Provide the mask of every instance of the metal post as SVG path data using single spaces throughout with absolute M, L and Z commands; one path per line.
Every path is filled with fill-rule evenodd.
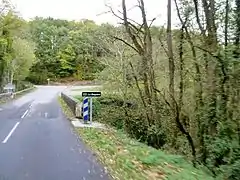
M 87 123 L 88 119 L 88 99 L 86 96 L 83 101 L 83 117 L 84 123 Z
M 92 101 L 92 97 L 90 97 L 90 124 L 92 124 L 92 116 L 93 110 Z

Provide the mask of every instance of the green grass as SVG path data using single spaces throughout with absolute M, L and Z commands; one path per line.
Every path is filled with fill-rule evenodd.
M 77 91 L 82 92 L 84 90 L 82 89 L 73 89 L 70 91 Z
M 77 95 L 73 97 L 78 100 L 80 102 L 84 101 L 83 100 L 83 97 L 81 95 Z
M 135 180 L 159 179 L 178 180 L 211 180 L 215 178 L 213 178 L 202 170 L 194 168 L 190 163 L 180 156 L 168 154 L 160 150 L 157 150 L 130 138 L 127 135 L 120 131 L 112 130 L 107 131 L 98 129 L 88 128 L 79 128 L 77 130 L 80 136 L 91 148 L 98 156 L 102 163 L 106 165 L 110 171 L 110 173 L 115 179 L 128 180 L 132 179 Z
M 87 91 L 100 91 L 103 89 L 100 87 L 93 87 L 89 86 L 87 89 L 83 88 L 75 89 L 70 90 L 73 91 L 80 91 L 78 92 Z

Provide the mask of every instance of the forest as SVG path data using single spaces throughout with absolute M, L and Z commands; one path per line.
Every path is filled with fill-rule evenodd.
M 167 26 L 153 26 L 155 19 L 149 20 L 143 0 L 135 1 L 142 21 L 137 22 L 129 17 L 126 2 L 122 0 L 120 12 L 108 6 L 109 12 L 122 22 L 117 26 L 106 24 L 98 25 L 92 20 L 70 21 L 51 18 L 45 18 L 37 17 L 30 21 L 23 20 L 9 3 L 3 0 L 1 4 L 0 51 L 0 80 L 1 90 L 8 81 L 18 84 L 29 82 L 36 84 L 45 84 L 47 78 L 57 82 L 88 80 L 99 80 L 103 82 L 105 88 L 122 102 L 113 112 L 117 117 L 114 122 L 106 122 L 127 132 L 130 136 L 158 149 L 165 149 L 173 153 L 180 154 L 191 160 L 194 166 L 203 166 L 210 171 L 218 179 L 236 180 L 240 178 L 240 81 L 240 0 L 168 0 Z M 179 23 L 178 28 L 172 27 L 172 7 L 176 8 Z M 116 112 L 122 115 L 117 116 Z

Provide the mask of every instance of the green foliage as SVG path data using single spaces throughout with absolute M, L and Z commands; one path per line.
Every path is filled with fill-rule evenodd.
M 234 8 L 240 9 L 239 1 L 237 0 L 236 4 L 238 8 L 233 6 L 233 3 L 229 1 L 230 7 L 229 17 L 224 17 L 226 14 L 226 1 L 216 2 L 216 9 L 212 10 L 216 16 L 212 18 L 207 17 L 203 10 L 208 8 L 204 7 L 204 3 L 198 3 L 198 7 L 195 7 L 194 3 L 189 1 L 176 1 L 180 10 L 179 14 L 184 22 L 186 19 L 186 29 L 180 30 L 181 27 L 172 31 L 173 57 L 175 68 L 174 76 L 175 86 L 173 95 L 169 93 L 169 59 L 166 29 L 153 26 L 150 28 L 152 43 L 145 49 L 150 49 L 153 51 L 143 63 L 142 60 L 145 56 L 133 50 L 126 45 L 128 43 L 138 49 L 135 40 L 131 41 L 132 35 L 120 30 L 122 27 L 116 28 L 108 33 L 112 36 L 117 36 L 122 41 L 108 41 L 109 49 L 112 55 L 102 58 L 106 67 L 99 75 L 99 79 L 106 81 L 105 88 L 114 95 L 118 95 L 117 99 L 128 101 L 136 102 L 137 108 L 128 108 L 121 106 L 117 109 L 114 103 L 106 105 L 100 102 L 102 110 L 116 119 L 102 121 L 112 125 L 118 124 L 119 117 L 114 116 L 112 111 L 121 115 L 121 128 L 131 136 L 156 148 L 163 147 L 175 153 L 183 154 L 190 159 L 197 159 L 193 162 L 204 165 L 220 179 L 239 179 L 239 167 L 240 128 L 239 93 L 240 81 L 239 77 L 240 69 L 239 57 L 240 43 L 239 38 L 240 32 L 239 15 L 239 11 L 235 12 Z M 199 27 L 195 26 L 196 20 L 196 9 L 206 17 L 200 22 L 204 28 L 207 20 L 212 19 L 218 28 L 215 34 L 206 28 L 205 35 L 199 33 Z M 149 92 L 150 96 L 156 92 L 157 96 L 155 100 L 157 105 L 149 107 L 147 103 L 151 102 L 148 93 L 144 93 L 153 82 L 152 80 L 156 80 L 156 89 Z M 136 35 L 139 45 L 144 47 L 145 38 L 140 36 L 146 32 L 139 33 L 138 24 L 133 28 L 131 28 L 132 34 Z M 146 70 L 153 68 L 153 69 L 155 78 L 151 79 L 151 73 Z M 143 70 L 144 63 L 151 63 L 152 58 L 154 62 L 154 66 L 146 65 Z M 147 83 L 143 84 L 143 80 L 142 76 L 146 72 Z M 158 161 L 154 157 L 147 160 L 146 163 Z M 225 35 L 220 27 L 229 28 Z M 209 38 L 216 35 L 217 42 Z M 225 46 L 223 40 L 224 34 L 226 39 Z M 153 112 L 147 114 L 152 108 Z M 134 67 L 129 67 L 130 62 Z M 146 116 L 150 114 L 151 118 Z
M 101 98 L 97 98 L 99 99 L 95 99 L 93 103 L 94 105 L 94 113 L 93 115 L 102 122 L 106 123 L 117 128 L 117 129 L 121 129 L 123 128 L 124 120 L 124 112 L 122 107 L 118 104 L 122 102 L 117 101 L 116 102 L 114 98 L 107 98 L 109 99 Z M 110 106 L 111 108 L 108 107 Z M 105 117 L 110 117 L 108 118 Z
M 240 165 L 240 160 L 235 161 L 233 164 L 229 165 L 231 166 L 226 166 L 227 171 L 225 173 L 228 180 L 239 180 L 240 178 L 240 167 L 239 169 Z
M 13 42 L 13 52 L 14 56 L 13 58 L 12 67 L 14 71 L 15 77 L 14 79 L 17 80 L 24 80 L 28 75 L 30 69 L 35 62 L 35 56 L 33 48 L 34 48 L 33 44 L 28 42 L 28 41 L 23 39 L 17 38 L 15 38 Z
M 120 97 L 116 96 L 111 96 L 105 95 L 99 98 L 94 99 L 93 103 L 94 107 L 94 112 L 93 116 L 99 121 L 107 124 L 119 129 L 125 130 L 130 136 L 138 140 L 156 148 L 161 148 L 166 142 L 166 137 L 163 132 L 164 132 L 157 124 L 150 127 L 146 125 L 144 113 L 132 102 L 128 102 L 124 108 L 124 101 Z
M 21 81 L 17 80 L 19 81 L 14 81 L 14 82 L 16 85 L 16 91 L 20 91 L 26 89 L 34 87 L 32 86 L 34 85 L 27 81 Z
M 1 26 L 0 31 L 0 91 L 2 91 L 2 87 L 7 83 L 11 82 L 15 82 L 15 84 L 19 84 L 28 76 L 29 70 L 35 61 L 34 46 L 27 35 L 28 34 L 27 23 L 22 19 L 18 17 L 16 13 L 12 10 L 11 5 L 5 2 L 0 5 L 5 9 L 4 13 L 0 14 L 0 22 Z
M 99 57 L 102 56 L 102 46 L 101 41 L 96 41 L 96 35 L 100 27 L 93 22 L 88 20 L 81 22 L 69 22 L 67 21 L 49 18 L 45 19 L 41 18 L 35 18 L 30 24 L 31 35 L 33 39 L 36 44 L 36 48 L 35 53 L 37 58 L 37 62 L 31 71 L 29 80 L 34 81 L 35 74 L 47 72 L 47 76 L 54 76 L 54 78 L 58 78 L 73 77 L 79 80 L 90 80 L 95 79 L 95 73 L 102 70 L 103 67 L 99 61 Z M 40 79 L 34 82 L 42 83 L 46 81 L 39 81 Z M 100 36 L 102 34 L 97 34 Z

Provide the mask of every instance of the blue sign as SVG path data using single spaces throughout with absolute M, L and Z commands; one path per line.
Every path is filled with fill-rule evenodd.
M 15 85 L 10 83 L 8 83 L 4 88 L 4 90 L 14 90 L 15 89 Z
M 83 101 L 83 118 L 84 122 L 87 122 L 88 120 L 88 99 L 86 96 Z

